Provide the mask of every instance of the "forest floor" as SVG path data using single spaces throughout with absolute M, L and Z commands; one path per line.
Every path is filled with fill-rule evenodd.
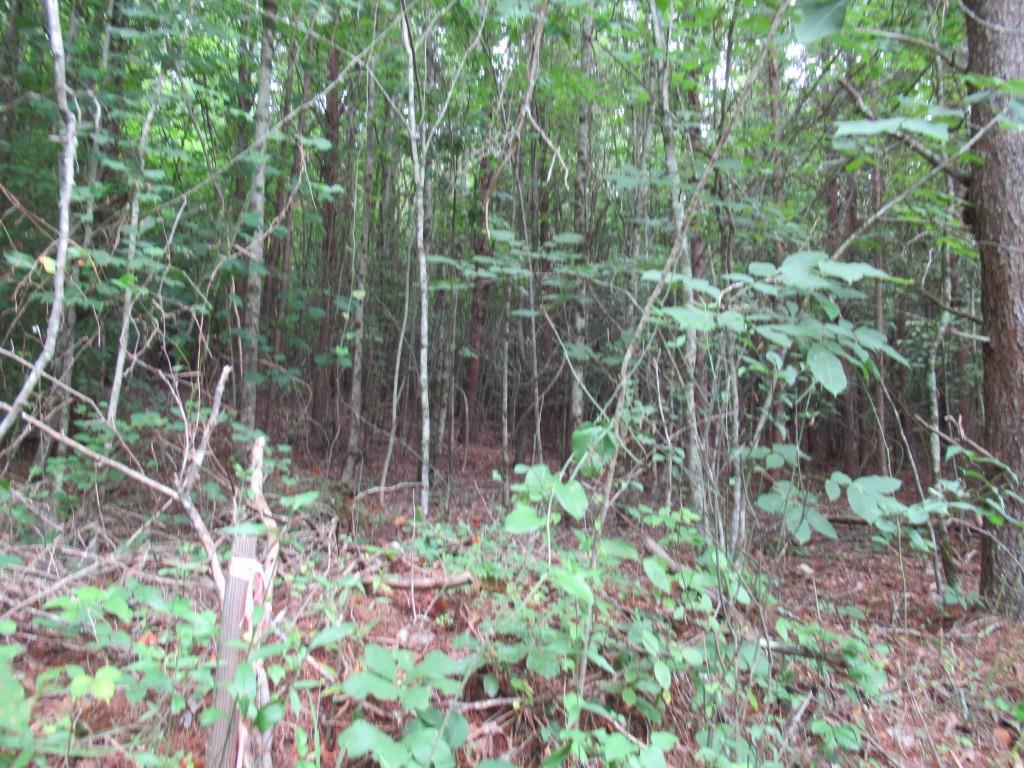
M 815 538 L 805 546 L 756 553 L 757 567 L 773 581 L 778 602 L 764 606 L 759 620 L 771 625 L 778 614 L 816 622 L 837 633 L 848 633 L 853 623 L 873 646 L 883 647 L 888 686 L 882 698 L 869 703 L 841 693 L 834 678 L 803 681 L 812 694 L 805 711 L 789 719 L 790 761 L 804 765 L 822 764 L 807 725 L 814 717 L 856 723 L 864 737 L 860 755 L 846 755 L 845 763 L 887 766 L 1020 766 L 1018 734 L 1008 719 L 1007 707 L 1024 698 L 1024 634 L 1021 626 L 969 606 L 945 607 L 937 600 L 932 558 L 878 545 L 866 526 L 840 525 L 838 542 Z M 26 647 L 12 666 L 30 698 L 42 673 L 62 665 L 78 665 L 90 673 L 106 664 L 129 664 L 132 651 L 110 645 L 103 649 L 46 624 L 43 606 L 90 584 L 102 589 L 134 578 L 214 611 L 212 582 L 194 577 L 183 562 L 180 542 L 189 532 L 171 517 L 153 524 L 149 515 L 131 511 L 131 494 L 111 501 L 103 520 L 76 520 L 73 531 L 46 545 L 18 543 L 6 528 L 0 535 L 0 611 L 17 625 L 8 638 Z M 490 478 L 497 452 L 475 449 L 453 479 L 448 506 L 435 514 L 446 522 L 425 540 L 410 515 L 413 489 L 400 489 L 361 499 L 352 520 L 305 520 L 295 526 L 293 543 L 283 548 L 281 573 L 304 573 L 312 563 L 325 591 L 345 573 L 372 575 L 375 571 L 441 577 L 437 552 L 477 548 L 488 558 L 487 537 L 501 533 L 500 486 Z M 300 591 L 291 584 L 275 592 L 274 612 L 289 615 L 300 630 L 314 634 L 325 620 L 322 605 L 335 605 L 345 619 L 370 630 L 361 641 L 411 649 L 418 657 L 435 648 L 458 655 L 454 640 L 488 617 L 491 593 L 475 584 L 452 589 L 352 591 L 334 604 L 335 595 Z M 120 689 L 108 703 L 56 693 L 37 696 L 33 704 L 33 729 L 70 717 L 78 736 L 114 750 L 114 756 L 79 759 L 75 765 L 133 765 L 119 748 L 143 728 L 157 726 L 162 732 L 161 755 L 204 754 L 204 732 L 197 721 L 204 702 L 188 700 L 174 714 L 131 702 Z M 517 765 L 537 765 L 544 756 L 538 732 L 548 714 L 539 687 L 534 705 L 501 694 L 488 700 L 478 682 L 469 681 L 462 699 L 483 702 L 464 711 L 470 727 L 463 765 L 502 755 Z M 671 766 L 694 765 L 695 738 L 687 691 L 680 687 L 661 727 L 675 732 L 680 742 L 666 757 Z M 322 698 L 315 712 L 323 746 L 322 765 L 336 764 L 335 737 L 351 720 L 356 704 L 341 695 Z M 359 663 L 355 644 L 342 643 L 336 652 L 318 651 L 307 674 L 346 677 Z M 138 644 L 174 644 L 175 627 L 152 618 L 145 624 L 118 623 Z M 292 730 L 279 728 L 273 765 L 290 765 L 296 760 Z M 115 555 L 113 547 L 143 525 L 152 525 L 146 546 Z M 957 541 L 966 583 L 977 583 L 977 564 L 970 541 Z M 379 703 L 364 711 L 382 730 L 396 729 L 395 714 Z M 313 464 L 299 471 L 314 486 L 325 474 Z M 614 535 L 630 538 L 642 549 L 636 532 L 620 520 Z M 415 477 L 414 465 L 394 467 L 392 481 Z M 346 525 L 354 529 L 355 537 L 343 536 Z M 516 539 L 524 547 L 541 545 Z M 382 546 L 393 550 L 382 559 Z M 525 551 L 514 556 L 544 555 Z

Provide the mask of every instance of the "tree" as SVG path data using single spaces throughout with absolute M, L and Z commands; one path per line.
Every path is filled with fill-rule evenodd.
M 971 222 L 981 256 L 981 293 L 985 335 L 988 340 L 984 350 L 984 395 L 986 446 L 1018 478 L 1024 475 L 1024 160 L 1024 133 L 1018 128 L 989 124 L 1007 105 L 1009 97 L 999 89 L 1001 84 L 1011 80 L 1024 81 L 1024 5 L 1017 0 L 977 0 L 965 4 L 971 72 L 984 78 L 994 78 L 971 110 L 975 130 L 986 131 L 977 144 L 983 161 L 974 167 L 970 184 Z M 1006 505 L 1006 520 L 998 528 L 989 524 L 983 547 L 982 592 L 996 608 L 1012 616 L 1024 617 L 1024 532 L 1024 502 L 1016 497 Z
M 263 0 L 259 73 L 255 117 L 253 150 L 258 155 L 249 198 L 250 226 L 254 228 L 247 250 L 249 262 L 246 290 L 243 361 L 244 378 L 242 386 L 242 420 L 249 428 L 256 426 L 256 409 L 260 337 L 260 307 L 262 298 L 264 265 L 266 182 L 268 161 L 267 157 L 270 120 L 271 84 L 273 76 L 275 0 Z

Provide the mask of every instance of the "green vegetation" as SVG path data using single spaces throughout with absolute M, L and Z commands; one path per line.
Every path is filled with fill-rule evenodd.
M 0 763 L 249 766 L 714 766 L 1011 764 L 1021 756 L 1024 503 L 1016 484 L 1024 463 L 1024 11 L 1017 0 L 893 3 L 876 0 L 662 0 L 584 3 L 567 0 L 262 0 L 191 4 L 155 0 L 0 0 L 0 618 Z

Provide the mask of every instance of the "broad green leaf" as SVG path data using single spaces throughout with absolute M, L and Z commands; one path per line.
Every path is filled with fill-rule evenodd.
M 370 696 L 383 701 L 394 701 L 398 699 L 399 691 L 393 682 L 371 672 L 364 670 L 353 674 L 346 679 L 342 686 L 342 691 L 348 695 L 360 701 Z
M 895 134 L 900 132 L 917 134 L 943 142 L 947 141 L 949 136 L 948 127 L 946 123 L 919 118 L 901 117 L 893 117 L 872 120 L 866 119 L 843 121 L 837 121 L 837 127 L 834 136 L 838 138 L 853 136 L 873 136 L 883 134 Z
M 883 119 L 864 119 L 841 121 L 837 121 L 837 127 L 834 135 L 838 138 L 850 136 L 873 136 L 885 133 L 896 133 L 900 128 L 901 120 L 897 118 L 887 118 Z
M 809 525 L 817 532 L 832 540 L 836 540 L 838 537 L 836 532 L 832 523 L 817 510 L 813 507 L 806 507 L 805 512 Z
M 873 475 L 867 475 L 856 479 L 852 483 L 861 488 L 879 494 L 886 495 L 890 495 L 899 490 L 902 485 L 902 481 L 896 477 Z
M 333 645 L 342 639 L 350 636 L 354 629 L 353 623 L 343 623 L 324 628 L 318 632 L 311 641 L 309 645 L 309 650 L 331 645 Z
M 841 394 L 847 388 L 847 379 L 840 359 L 832 352 L 820 344 L 815 344 L 808 350 L 807 359 L 808 368 L 815 380 L 834 396 Z
M 417 678 L 428 682 L 457 674 L 460 669 L 459 664 L 442 651 L 435 649 L 429 653 L 424 658 L 415 668 L 415 674 Z
M 799 16 L 795 26 L 795 36 L 797 41 L 802 44 L 807 45 L 825 37 L 833 35 L 842 29 L 849 0 L 798 0 L 795 7 Z
M 468 721 L 462 714 L 456 711 L 451 711 L 447 717 L 447 722 L 444 728 L 445 739 L 451 747 L 457 749 L 465 744 L 469 734 L 470 728 Z
M 365 652 L 365 658 L 366 668 L 375 673 L 391 680 L 395 678 L 397 669 L 396 662 L 396 654 L 389 649 L 374 643 L 366 645 Z
M 832 260 L 826 260 L 818 263 L 817 267 L 822 274 L 844 280 L 847 284 L 852 284 L 866 278 L 877 278 L 882 279 L 889 277 L 887 273 L 871 265 L 864 263 L 851 263 Z
M 662 592 L 671 592 L 672 587 L 670 578 L 665 566 L 660 559 L 652 556 L 643 559 L 643 568 L 647 576 L 655 587 Z
M 110 702 L 116 692 L 116 686 L 122 675 L 121 670 L 115 667 L 107 665 L 98 669 L 89 687 L 89 692 L 96 698 L 105 702 Z
M 662 660 L 656 660 L 653 666 L 653 670 L 655 678 L 661 687 L 666 690 L 670 687 L 672 678 L 671 673 L 667 665 Z
M 556 498 L 562 508 L 576 520 L 582 520 L 587 508 L 587 497 L 585 489 L 579 481 L 571 480 L 565 484 L 557 480 L 554 487 Z
M 613 538 L 602 538 L 600 545 L 600 550 L 601 554 L 616 560 L 635 560 L 639 557 L 636 547 L 631 543 L 623 539 Z
M 390 737 L 365 720 L 356 720 L 338 736 L 338 746 L 346 753 L 349 758 L 357 759 L 371 753 L 375 752 L 382 741 Z
M 692 330 L 704 333 L 710 332 L 715 327 L 715 318 L 713 314 L 702 308 L 691 306 L 677 307 L 663 307 L 663 312 L 677 323 L 681 330 L 688 331 Z
M 552 679 L 558 676 L 561 671 L 561 663 L 558 655 L 548 649 L 539 647 L 533 649 L 528 653 L 526 661 L 526 666 L 529 671 L 539 675 L 547 679 Z
M 512 511 L 505 519 L 505 528 L 507 532 L 514 534 L 523 534 L 532 532 L 544 527 L 546 521 L 539 517 L 533 507 L 523 502 L 517 502 Z
M 292 496 L 282 496 L 280 500 L 281 506 L 285 509 L 292 512 L 296 512 L 314 503 L 319 497 L 319 491 L 311 490 Z
M 283 703 L 279 701 L 271 701 L 260 708 L 254 720 L 254 724 L 259 731 L 264 733 L 268 731 L 278 722 L 282 719 L 285 713 L 285 707 Z
M 617 732 L 613 732 L 604 740 L 603 749 L 604 765 L 612 765 L 616 762 L 636 752 L 637 748 L 632 742 L 623 735 Z
M 553 583 L 568 594 L 589 606 L 594 603 L 594 595 L 583 573 L 568 570 L 558 567 L 551 567 L 551 575 Z
M 778 269 L 778 276 L 785 286 L 802 291 L 827 290 L 833 287 L 833 283 L 823 278 L 815 268 L 828 259 L 827 254 L 819 251 L 800 251 L 787 256 Z

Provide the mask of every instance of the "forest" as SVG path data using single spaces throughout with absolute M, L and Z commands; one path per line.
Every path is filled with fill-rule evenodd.
M 0 0 L 0 766 L 484 766 L 1024 766 L 1024 316 L 1024 2 L 995 0 Z

